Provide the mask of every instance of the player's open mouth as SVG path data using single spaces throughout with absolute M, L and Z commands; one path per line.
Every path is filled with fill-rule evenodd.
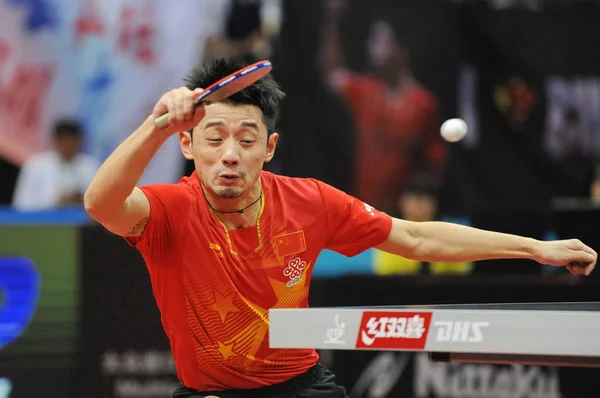
M 240 177 L 239 175 L 235 174 L 223 174 L 219 176 L 219 180 L 220 179 L 227 182 L 233 182 L 239 179 Z

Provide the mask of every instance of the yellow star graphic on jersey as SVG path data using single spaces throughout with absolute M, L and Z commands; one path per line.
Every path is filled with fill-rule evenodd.
M 240 296 L 241 300 L 254 311 L 259 318 L 254 320 L 248 324 L 242 329 L 226 340 L 218 342 L 218 351 L 225 360 L 233 356 L 245 358 L 243 365 L 249 368 L 255 365 L 255 356 L 259 349 L 262 345 L 268 332 L 268 310 L 254 303 L 247 298 Z M 272 278 L 268 278 L 271 286 L 278 302 L 272 308 L 297 308 L 300 304 L 308 295 L 307 277 L 306 276 L 312 264 L 308 263 L 302 273 L 302 278 L 294 285 L 288 286 L 286 282 L 282 282 Z M 223 320 L 233 307 L 235 311 L 240 311 L 233 304 L 232 296 L 224 297 L 215 291 L 215 295 L 216 303 L 209 308 L 219 311 Z M 273 359 L 269 357 L 264 359 L 266 363 L 271 363 Z M 239 352 L 233 352 L 234 343 Z M 279 351 L 277 355 L 282 355 Z
M 234 343 L 231 343 L 226 345 L 219 341 L 218 343 L 219 347 L 219 349 L 218 349 L 220 353 L 226 361 L 229 357 L 235 356 L 239 355 L 235 353 L 232 348 Z
M 215 303 L 207 307 L 207 308 L 219 313 L 222 322 L 224 322 L 226 317 L 228 313 L 233 312 L 240 312 L 241 310 L 234 305 L 233 301 L 235 297 L 235 293 L 225 296 L 221 294 L 216 290 L 214 290 Z

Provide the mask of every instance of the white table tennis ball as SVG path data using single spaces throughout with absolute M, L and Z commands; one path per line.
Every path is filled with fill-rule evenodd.
M 465 121 L 459 118 L 453 118 L 444 122 L 441 127 L 441 134 L 444 139 L 449 142 L 455 142 L 459 141 L 464 138 L 467 132 L 467 125 Z

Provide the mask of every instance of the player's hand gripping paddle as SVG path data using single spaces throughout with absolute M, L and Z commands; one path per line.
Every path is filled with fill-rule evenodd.
M 272 68 L 271 62 L 267 60 L 263 60 L 250 65 L 239 70 L 229 75 L 206 88 L 196 100 L 196 106 L 202 103 L 207 104 L 219 101 L 228 97 L 256 82 L 270 72 Z M 155 125 L 161 129 L 169 125 L 169 113 L 167 113 L 154 120 Z

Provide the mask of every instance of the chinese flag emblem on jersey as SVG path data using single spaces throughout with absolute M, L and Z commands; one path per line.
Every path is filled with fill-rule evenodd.
M 306 250 L 306 244 L 303 230 L 292 233 L 281 235 L 274 238 L 274 242 L 278 257 L 285 257 L 291 255 L 300 253 Z

